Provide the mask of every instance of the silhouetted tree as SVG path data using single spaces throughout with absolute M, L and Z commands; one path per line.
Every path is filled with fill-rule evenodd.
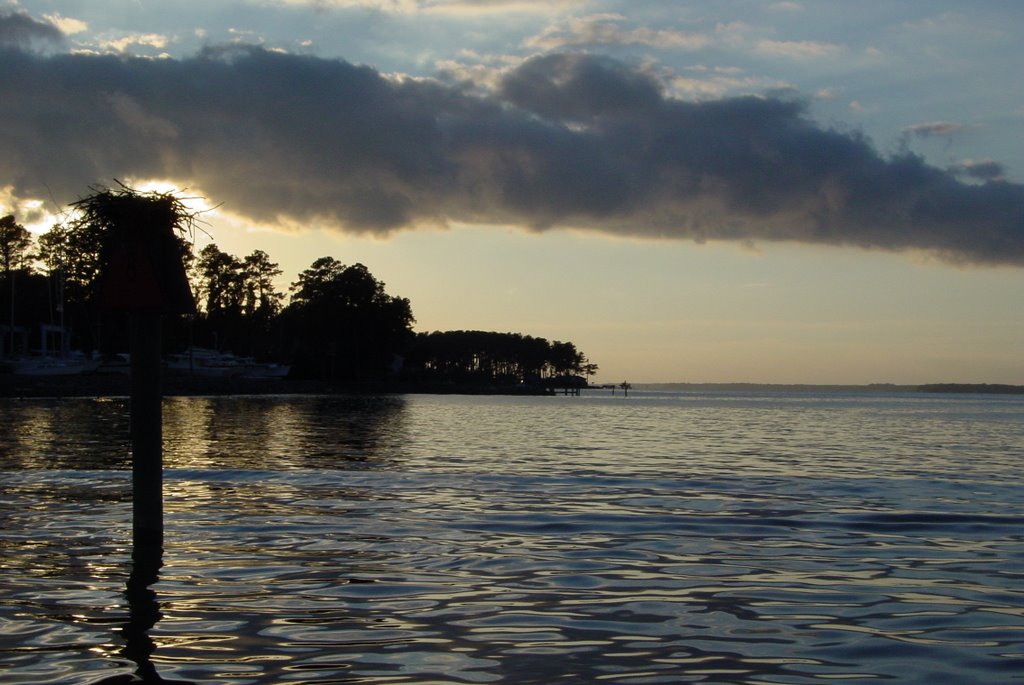
M 570 376 L 582 372 L 585 358 L 572 343 L 550 342 L 546 339 L 522 334 L 476 331 L 447 331 L 418 334 L 409 359 L 409 375 L 430 381 L 504 385 L 517 384 L 538 385 L 545 379 Z
M 242 264 L 243 295 L 242 312 L 244 337 L 248 344 L 248 354 L 259 357 L 279 358 L 281 353 L 279 335 L 275 335 L 275 331 L 280 332 L 280 316 L 283 306 L 284 294 L 277 292 L 274 281 L 282 272 L 278 264 L 272 261 L 267 253 L 257 249 L 243 259 Z
M 243 259 L 244 285 L 244 312 L 246 316 L 267 319 L 279 314 L 285 294 L 276 292 L 273 280 L 282 273 L 278 264 L 271 261 L 269 256 L 266 252 L 257 249 Z
M 348 267 L 332 257 L 321 257 L 301 273 L 291 287 L 292 297 L 284 313 L 289 330 L 294 337 L 297 374 L 332 380 L 362 380 L 381 377 L 391 370 L 395 356 L 404 351 L 412 335 L 411 326 L 414 321 L 409 300 L 388 295 L 385 291 L 385 284 L 373 277 L 367 267 L 358 263 Z
M 244 279 L 243 264 L 235 257 L 220 250 L 216 245 L 211 243 L 200 251 L 196 263 L 199 281 L 198 286 L 200 297 L 203 302 L 206 314 L 212 318 L 242 313 L 242 307 L 244 296 Z
M 73 346 L 94 347 L 96 339 L 94 325 L 99 316 L 94 307 L 94 283 L 98 277 L 102 244 L 101 236 L 96 226 L 77 221 L 67 224 L 56 223 L 49 231 L 40 235 L 37 241 L 37 257 L 44 266 L 48 276 L 50 297 L 54 304 L 48 317 L 51 323 L 63 322 L 72 332 L 77 329 L 86 332 L 65 343 Z
M 36 240 L 37 248 L 36 257 L 41 262 L 48 272 L 55 272 L 66 268 L 68 257 L 68 244 L 67 229 L 61 224 L 55 224 L 50 230 L 40 235 Z
M 0 263 L 3 267 L 5 275 L 16 269 L 22 268 L 27 264 L 29 256 L 29 249 L 32 244 L 32 237 L 30 232 L 21 225 L 17 223 L 13 215 L 0 217 Z
M 549 361 L 550 375 L 560 377 L 581 374 L 584 357 L 571 342 L 565 342 L 555 341 L 551 346 Z
M 279 353 L 273 333 L 281 311 L 284 295 L 276 290 L 274 279 L 282 273 L 277 263 L 272 261 L 267 253 L 257 249 L 242 260 L 221 250 L 214 244 L 209 244 L 200 251 L 193 267 L 192 281 L 202 306 L 197 322 L 200 343 L 260 357 L 269 357 Z
M 202 305 L 201 326 L 201 340 L 208 345 L 212 339 L 214 348 L 228 349 L 241 339 L 241 335 L 245 289 L 243 263 L 234 256 L 220 250 L 216 245 L 211 243 L 203 248 L 199 253 L 194 266 L 197 296 Z
M 103 242 L 101 227 L 97 224 L 79 219 L 65 224 L 56 224 L 47 232 L 40 236 L 38 257 L 47 267 L 51 273 L 60 273 L 65 283 L 65 294 L 68 304 L 72 307 L 85 307 L 95 295 L 95 286 L 99 275 Z
M 16 222 L 14 215 L 0 216 L 0 255 L 10 301 L 9 305 L 10 347 L 12 353 L 15 348 L 15 271 L 27 268 L 29 249 L 32 243 L 31 233 L 21 225 Z

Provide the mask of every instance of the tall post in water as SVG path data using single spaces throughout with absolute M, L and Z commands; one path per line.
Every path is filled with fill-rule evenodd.
M 130 412 L 133 484 L 133 564 L 126 590 L 130 619 L 123 630 L 126 643 L 123 654 L 137 663 L 138 682 L 168 682 L 158 675 L 150 657 L 155 647 L 147 632 L 159 618 L 159 608 L 149 587 L 157 581 L 162 562 L 164 535 L 162 477 L 162 442 L 161 333 L 163 315 L 194 314 L 195 304 L 182 261 L 189 247 L 179 235 L 192 228 L 194 217 L 173 194 L 139 193 L 121 184 L 119 191 L 96 187 L 93 194 L 75 203 L 83 226 L 100 235 L 100 290 L 105 308 L 126 313 L 130 324 Z M 125 682 L 120 675 L 103 683 Z
M 130 415 L 133 482 L 133 540 L 136 556 L 144 548 L 163 550 L 162 441 L 161 337 L 161 314 L 145 311 L 130 313 L 130 366 L 131 372 Z
M 103 237 L 101 285 L 104 304 L 109 309 L 127 312 L 131 329 L 130 349 L 131 369 L 130 410 L 133 480 L 133 559 L 158 566 L 163 546 L 161 340 L 161 316 L 193 313 L 195 306 L 183 263 L 183 242 L 175 233 L 190 228 L 193 217 L 176 197 L 170 194 L 142 193 L 121 185 L 120 190 L 98 189 L 90 196 L 74 204 L 82 213 L 82 220 L 99 229 Z

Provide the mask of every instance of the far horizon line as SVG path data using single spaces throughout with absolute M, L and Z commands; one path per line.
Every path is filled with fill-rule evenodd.
M 730 381 L 692 382 L 684 381 L 627 381 L 632 389 L 670 389 L 674 388 L 751 389 L 761 388 L 774 389 L 819 389 L 886 390 L 892 391 L 948 388 L 952 390 L 981 389 L 1012 391 L 1024 393 L 1024 384 L 1006 383 L 949 381 L 918 383 L 875 382 L 869 383 L 830 383 Z M 591 387 L 597 388 L 607 386 L 619 387 L 622 383 L 606 383 L 594 382 Z

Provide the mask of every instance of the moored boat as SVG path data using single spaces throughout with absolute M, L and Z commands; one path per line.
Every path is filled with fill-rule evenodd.
M 181 353 L 172 354 L 165 356 L 165 367 L 168 371 L 191 374 L 197 376 L 223 378 L 234 377 L 257 378 L 285 378 L 290 371 L 290 366 L 276 363 L 260 363 L 249 357 L 242 357 L 205 348 L 196 347 Z
M 12 360 L 9 364 L 12 372 L 17 375 L 40 376 L 51 376 L 74 375 L 93 372 L 99 367 L 99 361 L 77 356 L 69 357 L 42 356 Z

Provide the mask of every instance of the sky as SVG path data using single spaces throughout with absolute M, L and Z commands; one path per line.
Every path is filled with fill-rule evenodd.
M 848 2 L 844 0 L 230 0 L 157 3 L 126 0 L 0 0 L 0 210 L 40 233 L 95 184 L 178 190 L 205 211 L 205 241 L 240 257 L 262 248 L 283 268 L 282 289 L 319 256 L 365 264 L 391 294 L 411 299 L 417 331 L 468 329 L 517 332 L 575 343 L 599 368 L 597 382 L 922 383 L 1024 383 L 1024 90 L 1018 68 L 1024 61 L 1024 2 L 919 0 Z

